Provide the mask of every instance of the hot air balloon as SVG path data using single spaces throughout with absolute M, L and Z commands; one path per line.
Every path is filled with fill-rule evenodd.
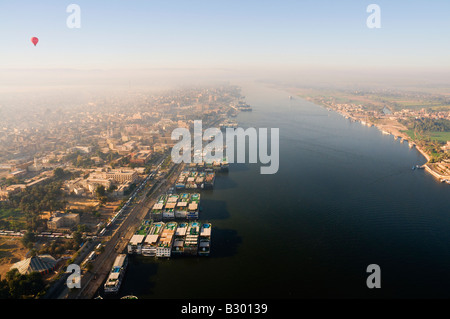
M 35 46 L 36 46 L 39 40 L 37 37 L 33 37 L 32 36 L 31 41 L 34 45 Z

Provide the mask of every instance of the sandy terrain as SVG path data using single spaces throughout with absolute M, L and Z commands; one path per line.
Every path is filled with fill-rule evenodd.
M 396 136 L 404 137 L 405 139 L 409 139 L 409 137 L 405 134 L 400 131 L 408 129 L 403 125 L 394 120 L 385 119 L 383 120 L 378 120 L 376 126 L 383 130 L 392 134 Z
M 1 278 L 4 278 L 6 273 L 9 271 L 11 266 L 15 263 L 25 258 L 25 256 L 28 251 L 28 249 L 21 244 L 21 238 L 0 237 L 0 274 Z

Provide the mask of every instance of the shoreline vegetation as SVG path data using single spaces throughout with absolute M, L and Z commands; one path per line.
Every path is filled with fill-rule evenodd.
M 289 91 L 294 95 L 321 106 L 330 111 L 335 111 L 351 121 L 357 122 L 369 127 L 375 127 L 386 135 L 393 135 L 396 140 L 398 139 L 402 142 L 407 142 L 410 148 L 416 148 L 425 158 L 427 162 L 421 166 L 416 166 L 412 168 L 423 168 L 441 182 L 450 183 L 450 133 L 447 129 L 440 134 L 434 134 L 439 137 L 444 136 L 440 140 L 432 138 L 431 132 L 425 131 L 418 132 L 416 128 L 411 129 L 411 122 L 415 120 L 420 119 L 420 115 L 428 116 L 426 103 L 416 102 L 416 109 L 404 108 L 398 103 L 386 103 L 386 100 L 377 96 L 375 92 L 370 92 L 370 98 L 366 98 L 368 94 L 360 94 L 356 91 L 351 93 L 364 97 L 364 99 L 352 99 L 355 97 L 346 92 L 345 97 L 342 91 L 335 95 L 326 90 L 314 89 L 305 89 L 293 88 Z M 441 105 L 438 109 L 430 106 L 430 111 L 438 114 L 440 120 L 447 121 L 444 116 L 450 117 L 450 105 Z M 397 116 L 403 112 L 408 116 Z M 362 106 L 369 103 L 368 107 Z M 408 101 L 411 106 L 413 102 Z M 419 105 L 424 106 L 419 109 Z M 385 103 L 376 103 L 380 101 Z

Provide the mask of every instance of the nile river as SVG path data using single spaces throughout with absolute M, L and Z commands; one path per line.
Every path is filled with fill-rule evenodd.
M 243 87 L 243 93 L 254 112 L 241 112 L 237 118 L 240 128 L 255 127 L 280 128 L 280 165 L 278 173 L 271 175 L 260 175 L 260 164 L 232 164 L 229 173 L 216 176 L 215 190 L 202 192 L 200 220 L 213 223 L 211 257 L 174 258 L 159 261 L 149 257 L 132 257 L 119 296 L 133 294 L 140 298 L 267 298 L 426 297 L 450 297 L 450 185 L 442 184 L 423 170 L 411 170 L 412 165 L 425 163 L 425 159 L 418 151 L 379 131 L 348 120 L 336 113 L 298 98 L 288 99 L 289 93 L 255 84 Z M 381 289 L 368 289 L 366 284 L 368 264 L 378 264 L 381 268 Z

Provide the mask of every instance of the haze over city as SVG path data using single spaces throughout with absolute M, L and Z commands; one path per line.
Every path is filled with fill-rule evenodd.
M 448 72 L 450 68 L 448 32 L 450 21 L 446 18 L 450 7 L 449 1 L 377 1 L 381 11 L 381 29 L 369 29 L 365 22 L 370 14 L 365 11 L 370 2 L 358 1 L 199 1 L 115 1 L 103 2 L 79 1 L 81 23 L 79 28 L 70 28 L 66 25 L 68 1 L 13 1 L 0 3 L 0 17 L 3 29 L 0 68 L 0 82 L 2 86 L 58 84 L 74 85 L 87 84 L 141 85 L 145 83 L 192 81 L 207 77 L 219 79 L 241 77 L 275 78 L 280 79 L 288 77 L 298 81 L 321 82 L 364 81 L 403 78 L 420 81 L 449 81 Z M 33 35 L 39 38 L 39 44 L 35 47 L 28 41 Z

